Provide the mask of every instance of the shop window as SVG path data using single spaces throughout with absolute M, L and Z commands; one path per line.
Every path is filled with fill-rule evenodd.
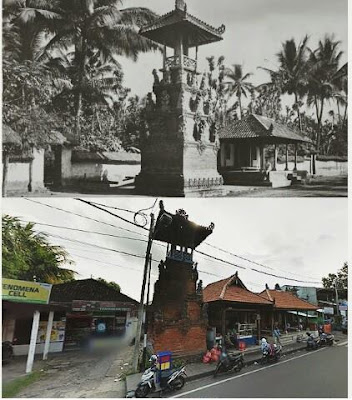
M 32 318 L 28 319 L 17 319 L 15 323 L 14 342 L 16 345 L 20 345 L 29 344 L 30 342 L 30 338 L 32 326 Z

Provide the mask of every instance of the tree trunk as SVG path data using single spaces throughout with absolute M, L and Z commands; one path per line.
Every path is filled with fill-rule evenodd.
M 301 118 L 298 102 L 299 101 L 297 93 L 294 93 L 295 99 L 295 103 L 297 107 L 297 113 L 299 126 L 299 130 L 302 131 L 302 127 Z
M 8 171 L 9 159 L 9 155 L 8 153 L 4 151 L 3 154 L 3 170 L 2 189 L 2 193 L 3 197 L 6 197 L 7 193 L 7 185 Z
M 321 102 L 320 113 L 318 117 L 318 124 L 317 141 L 317 153 L 319 154 L 321 140 L 322 126 L 322 121 L 324 105 L 324 100 L 323 96 L 320 100 Z
M 76 108 L 75 125 L 75 132 L 76 140 L 79 140 L 81 133 L 81 125 L 80 121 L 82 110 L 82 86 L 85 73 L 85 66 L 87 54 L 87 43 L 85 38 L 81 38 L 80 59 L 78 75 L 78 81 L 77 83 L 75 104 Z
M 241 99 L 241 95 L 239 95 L 238 98 L 239 103 L 240 115 L 240 120 L 242 120 L 243 116 L 242 106 Z

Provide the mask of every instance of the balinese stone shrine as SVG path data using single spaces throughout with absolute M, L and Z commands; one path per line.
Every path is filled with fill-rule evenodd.
M 139 194 L 155 194 L 175 196 L 184 196 L 190 193 L 211 191 L 221 186 L 223 181 L 217 170 L 217 158 L 219 146 L 216 139 L 214 116 L 216 102 L 214 90 L 209 88 L 207 77 L 199 73 L 197 67 L 198 47 L 204 45 L 220 41 L 225 30 L 224 25 L 217 29 L 200 20 L 187 12 L 187 6 L 183 0 L 176 0 L 175 9 L 139 31 L 141 35 L 158 43 L 164 47 L 162 77 L 160 78 L 157 70 L 153 70 L 154 80 L 153 93 L 148 93 L 147 110 L 147 119 L 148 131 L 141 144 L 141 172 L 136 178 L 136 189 Z M 167 55 L 172 48 L 173 56 Z M 194 57 L 190 56 L 191 50 Z
M 193 250 L 213 232 L 214 224 L 207 227 L 200 226 L 188 220 L 188 215 L 182 210 L 178 210 L 175 215 L 161 210 L 156 225 L 154 239 L 167 243 L 166 260 L 159 263 L 159 277 L 155 284 L 152 304 L 148 310 L 148 338 L 153 346 L 154 352 L 171 351 L 174 356 L 198 356 L 206 350 L 207 313 L 203 301 L 202 281 L 198 281 L 197 264 L 193 262 Z M 165 218 L 169 223 L 165 224 Z

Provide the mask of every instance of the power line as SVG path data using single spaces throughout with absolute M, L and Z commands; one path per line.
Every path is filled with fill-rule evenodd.
M 81 217 L 100 223 L 111 226 L 118 229 L 122 229 L 132 233 L 144 236 L 147 236 L 134 231 L 133 231 L 100 221 L 93 218 L 87 217 L 80 214 L 65 210 L 36 201 L 26 198 L 26 200 L 61 211 Z M 317 281 L 310 281 L 300 280 L 292 278 L 272 274 L 252 268 L 248 268 L 255 272 L 287 280 L 303 283 L 321 283 Z M 122 220 L 140 228 L 145 229 L 145 228 L 109 211 L 94 205 L 90 202 L 80 199 L 75 199 L 81 201 L 101 210 L 110 214 Z M 197 250 L 194 251 L 198 253 L 215 260 L 229 265 L 238 268 L 245 269 L 249 269 L 239 265 L 208 254 Z M 260 264 L 248 259 L 246 259 L 250 262 L 255 264 L 260 265 Z M 107 250 L 118 252 L 117 250 L 104 248 Z M 129 253 L 126 254 L 137 257 L 136 255 L 132 255 Z M 142 256 L 137 256 L 140 258 L 145 258 Z M 227 252 L 233 255 L 233 253 Z M 84 242 L 79 242 L 84 244 Z M 99 247 L 103 249 L 103 247 Z
M 148 231 L 148 229 L 143 226 L 139 225 L 134 222 L 130 221 L 125 218 L 120 216 L 105 209 L 97 205 L 96 205 L 92 202 L 78 198 L 75 200 L 77 200 L 105 212 L 115 217 L 120 219 L 125 222 L 131 224 L 140 228 Z M 137 211 L 136 214 L 138 213 Z
M 121 227 L 102 221 L 77 213 L 63 209 L 53 206 L 34 200 L 28 198 L 24 198 L 25 200 L 53 209 L 73 215 L 89 220 L 105 225 L 118 229 L 122 230 L 142 236 L 147 236 L 147 235 Z
M 218 247 L 205 242 L 204 244 L 208 246 L 223 252 L 227 254 L 231 255 L 235 257 L 259 266 L 275 271 L 275 270 L 278 271 L 288 273 L 295 276 L 308 277 L 306 278 L 316 279 L 315 277 L 307 276 L 308 275 L 295 274 L 291 272 L 284 270 L 282 270 L 265 265 L 236 254 Z

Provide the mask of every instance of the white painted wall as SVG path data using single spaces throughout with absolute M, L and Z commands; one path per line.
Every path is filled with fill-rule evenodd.
M 15 357 L 16 356 L 20 356 L 27 355 L 29 350 L 29 344 L 25 344 L 27 345 L 14 345 L 13 348 Z M 53 352 L 59 352 L 63 351 L 63 342 L 51 342 L 50 345 L 49 350 L 49 354 Z M 44 343 L 39 343 L 41 344 L 36 344 L 35 353 L 36 354 L 43 354 L 44 350 Z
M 347 175 L 348 171 L 348 162 L 324 161 L 316 161 L 316 175 L 326 176 Z M 297 164 L 297 170 L 305 170 L 311 173 L 310 160 L 306 160 L 303 162 Z M 277 163 L 277 171 L 281 171 L 285 170 L 285 163 Z M 288 167 L 289 171 L 292 171 L 294 168 L 294 162 L 289 162 Z

